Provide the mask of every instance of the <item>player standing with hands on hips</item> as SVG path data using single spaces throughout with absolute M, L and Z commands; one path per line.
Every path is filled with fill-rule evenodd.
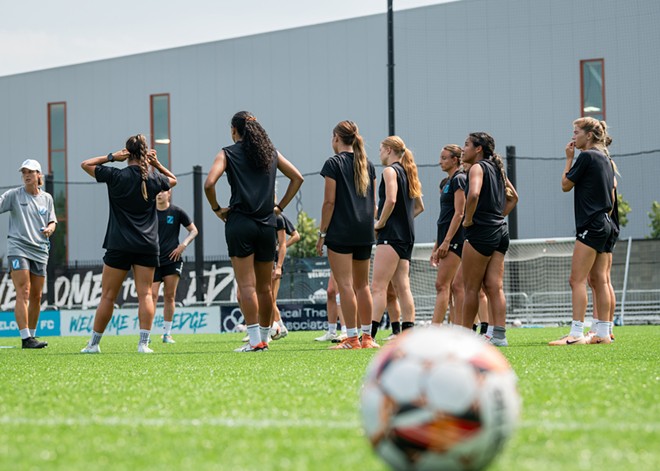
M 0 213 L 10 212 L 10 220 L 7 241 L 7 257 L 12 280 L 16 294 L 16 300 L 14 312 L 22 341 L 22 349 L 40 349 L 48 346 L 47 342 L 38 341 L 35 337 L 41 305 L 41 301 L 50 247 L 49 238 L 55 230 L 57 223 L 52 196 L 39 188 L 43 185 L 43 177 L 40 164 L 36 160 L 26 159 L 18 170 L 22 173 L 23 186 L 8 191 L 0 196 Z

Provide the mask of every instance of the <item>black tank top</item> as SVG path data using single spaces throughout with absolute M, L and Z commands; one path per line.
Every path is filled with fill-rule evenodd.
M 398 191 L 396 201 L 394 208 L 383 229 L 378 232 L 378 241 L 394 241 L 408 243 L 414 243 L 415 238 L 414 227 L 414 199 L 409 196 L 409 184 L 407 175 L 403 167 L 398 161 L 388 166 L 396 171 Z M 379 194 L 378 217 L 380 218 L 386 197 L 384 178 L 381 177 L 379 189 Z
M 226 156 L 226 172 L 231 191 L 230 205 L 231 212 L 240 213 L 262 224 L 276 227 L 276 217 L 274 213 L 274 198 L 275 180 L 277 169 L 277 154 L 273 159 L 269 169 L 265 171 L 256 168 L 244 153 L 242 144 L 240 141 L 231 146 L 223 148 Z
M 476 209 L 473 216 L 473 221 L 474 225 L 495 226 L 503 225 L 505 222 L 503 213 L 506 200 L 505 193 L 505 185 L 500 171 L 494 162 L 485 159 L 478 162 L 483 171 L 483 178 L 482 185 Z M 465 189 L 466 199 L 469 194 L 469 172 Z

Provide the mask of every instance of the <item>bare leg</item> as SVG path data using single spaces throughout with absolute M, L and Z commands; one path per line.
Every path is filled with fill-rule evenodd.
M 114 308 L 114 303 L 124 280 L 128 272 L 127 270 L 122 270 L 110 267 L 104 264 L 102 275 L 102 292 L 100 301 L 96 311 L 93 330 L 98 333 L 103 333 L 112 317 Z M 154 280 L 152 279 L 150 283 Z
M 461 263 L 461 259 L 454 252 L 449 252 L 446 257 L 439 259 L 437 276 L 435 284 L 436 292 L 436 299 L 434 309 L 432 322 L 435 324 L 441 324 L 444 320 L 445 316 L 450 300 L 452 288 L 452 282 Z M 462 301 L 463 294 L 463 289 L 460 289 L 460 296 Z

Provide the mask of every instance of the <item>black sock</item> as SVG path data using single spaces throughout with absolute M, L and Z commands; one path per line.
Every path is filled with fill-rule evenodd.
M 410 328 L 414 327 L 414 322 L 403 322 L 402 325 L 402 330 L 404 330 L 404 331 Z
M 478 327 L 480 327 L 476 324 L 473 324 L 472 330 L 475 332 L 476 332 Z
M 481 322 L 480 327 L 480 332 L 479 330 L 480 335 L 485 335 L 487 332 L 489 324 L 486 322 Z
M 372 338 L 374 338 L 375 340 L 380 324 L 380 322 L 374 321 L 372 319 L 371 334 Z
M 392 332 L 392 334 L 398 335 L 401 331 L 401 323 L 398 321 L 393 321 L 395 322 L 391 322 Z
M 505 327 L 497 326 L 495 326 L 493 332 L 493 338 L 498 339 L 506 339 L 505 335 L 506 331 Z

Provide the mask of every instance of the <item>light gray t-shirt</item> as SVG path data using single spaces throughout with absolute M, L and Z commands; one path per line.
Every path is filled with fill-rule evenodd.
M 50 222 L 57 222 L 52 196 L 41 189 L 38 195 L 30 195 L 23 186 L 8 191 L 0 196 L 0 213 L 10 211 L 10 217 L 7 247 L 7 256 L 21 256 L 40 263 L 47 263 L 50 246 L 49 239 L 43 235 L 42 228 L 46 227 Z

